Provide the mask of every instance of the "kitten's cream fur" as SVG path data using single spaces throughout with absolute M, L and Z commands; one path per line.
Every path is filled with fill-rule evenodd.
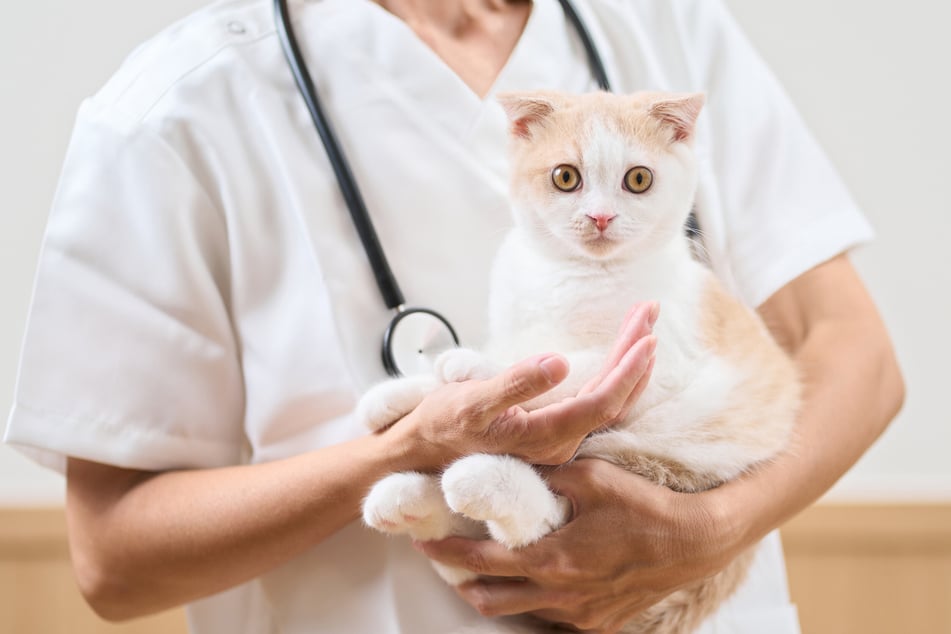
M 602 458 L 679 491 L 694 492 L 718 486 L 785 449 L 800 398 L 795 369 L 754 313 L 726 294 L 710 272 L 694 260 L 681 230 L 692 206 L 698 170 L 692 147 L 695 123 L 703 103 L 703 96 L 641 93 L 635 95 L 531 93 L 506 95 L 501 100 L 512 122 L 512 192 L 516 222 L 495 260 L 490 303 L 490 341 L 482 353 L 465 350 L 447 352 L 437 363 L 436 376 L 390 381 L 366 393 L 357 414 L 375 430 L 394 423 L 440 383 L 489 376 L 502 367 L 535 353 L 557 351 L 568 357 L 572 369 L 564 384 L 528 405 L 531 409 L 576 393 L 601 367 L 627 312 L 634 301 L 657 300 L 663 308 L 654 329 L 658 342 L 655 367 L 648 387 L 623 423 L 585 439 L 577 455 Z M 486 528 L 491 537 L 513 549 L 533 542 L 567 522 L 568 503 L 552 493 L 532 467 L 508 456 L 472 455 L 452 464 L 441 477 L 413 473 L 392 475 L 374 486 L 364 503 L 364 520 L 373 528 L 425 540 L 456 534 L 480 536 Z M 629 622 L 624 633 L 684 634 L 691 631 L 740 585 L 752 556 L 747 552 L 717 575 L 675 593 Z M 552 184 L 552 169 L 565 163 L 579 168 L 583 185 L 574 192 L 561 192 Z M 639 195 L 621 187 L 625 172 L 636 165 L 651 168 L 654 184 Z M 473 577 L 466 571 L 436 567 L 445 579 L 454 585 Z M 489 631 L 515 631 L 498 622 Z

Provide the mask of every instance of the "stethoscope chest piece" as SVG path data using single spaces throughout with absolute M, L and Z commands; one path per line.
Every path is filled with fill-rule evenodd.
M 458 337 L 448 320 L 433 310 L 422 308 L 408 308 L 398 307 L 396 315 L 391 321 L 384 334 L 382 349 L 382 360 L 387 373 L 394 377 L 431 374 L 436 358 L 443 352 L 459 345 Z

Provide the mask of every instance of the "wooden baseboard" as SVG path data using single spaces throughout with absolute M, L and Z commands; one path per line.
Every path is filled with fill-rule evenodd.
M 820 505 L 807 510 L 782 530 L 793 599 L 799 609 L 803 634 L 951 634 L 951 504 L 929 505 L 862 505 Z M 28 634 L 183 634 L 186 630 L 183 612 L 178 610 L 120 625 L 104 624 L 86 606 L 75 587 L 68 560 L 63 509 L 0 509 L 0 630 Z
M 39 509 L 0 509 L 0 632 L 22 634 L 184 634 L 187 630 L 183 610 L 175 610 L 155 616 L 117 625 L 104 622 L 95 615 L 81 597 L 75 584 L 69 560 L 64 512 L 61 508 Z
M 868 554 L 891 554 L 906 553 L 951 554 L 951 504 L 891 505 L 840 505 L 816 505 L 787 524 L 782 531 L 784 547 L 790 552 L 818 554 L 825 553 L 842 555 L 847 553 Z
M 811 508 L 789 523 L 782 531 L 792 598 L 798 605 L 803 634 L 951 634 L 951 504 L 930 505 L 821 505 Z

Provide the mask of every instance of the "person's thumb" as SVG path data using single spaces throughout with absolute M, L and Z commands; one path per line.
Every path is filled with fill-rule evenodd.
M 510 367 L 500 374 L 486 382 L 486 386 L 492 399 L 492 409 L 497 413 L 502 413 L 510 407 L 526 402 L 550 390 L 567 377 L 569 368 L 567 360 L 559 354 L 547 354 L 526 359 Z

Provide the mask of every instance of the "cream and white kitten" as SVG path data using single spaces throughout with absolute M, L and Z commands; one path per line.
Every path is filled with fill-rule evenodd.
M 718 486 L 786 448 L 801 393 L 794 367 L 754 313 L 726 294 L 710 271 L 694 259 L 682 231 L 695 197 L 698 170 L 692 145 L 703 96 L 650 93 L 621 96 L 602 93 L 575 96 L 542 92 L 506 95 L 500 98 L 512 122 L 512 196 L 516 222 L 497 255 L 491 286 L 489 342 L 483 351 L 448 351 L 436 363 L 436 377 L 398 379 L 375 387 L 362 398 L 357 415 L 374 430 L 396 422 L 441 383 L 491 376 L 501 368 L 533 354 L 556 351 L 566 355 L 572 367 L 568 378 L 550 393 L 528 404 L 532 409 L 574 394 L 599 370 L 632 303 L 657 300 L 663 308 L 653 330 L 658 340 L 653 378 L 625 421 L 585 439 L 576 455 L 604 459 L 679 491 L 694 492 Z M 477 537 L 485 534 L 513 549 L 533 542 L 568 522 L 570 509 L 532 467 L 513 457 L 478 454 L 459 459 L 440 476 L 416 473 L 395 473 L 375 485 L 363 504 L 364 522 L 381 531 L 426 540 L 457 534 Z M 747 552 L 716 576 L 679 591 L 633 619 L 624 633 L 683 634 L 692 630 L 740 585 L 752 556 Z M 436 565 L 441 575 L 452 585 L 473 578 L 470 572 Z M 509 631 L 500 622 L 493 631 Z

